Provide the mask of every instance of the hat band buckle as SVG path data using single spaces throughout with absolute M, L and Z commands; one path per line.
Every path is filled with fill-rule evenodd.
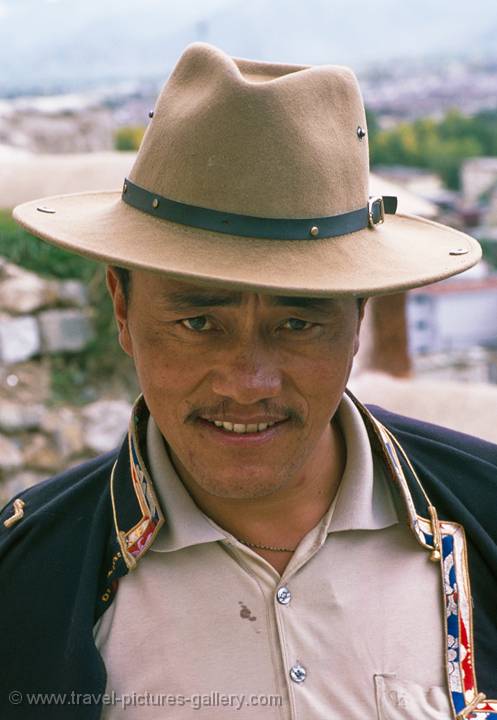
M 383 224 L 385 220 L 385 205 L 383 196 L 371 196 L 368 201 L 368 224 L 371 229 L 378 224 Z

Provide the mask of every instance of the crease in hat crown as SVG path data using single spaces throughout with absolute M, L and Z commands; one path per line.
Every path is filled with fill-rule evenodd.
M 281 218 L 325 217 L 357 210 L 367 205 L 369 164 L 367 138 L 358 139 L 357 127 L 366 125 L 365 112 L 357 80 L 350 69 L 339 66 L 294 66 L 233 58 L 206 43 L 195 43 L 185 50 L 159 97 L 129 179 L 143 189 L 175 201 L 208 209 L 258 217 Z

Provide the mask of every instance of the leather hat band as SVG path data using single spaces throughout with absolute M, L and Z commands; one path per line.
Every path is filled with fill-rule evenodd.
M 129 205 L 153 216 L 173 222 L 215 232 L 252 238 L 290 240 L 310 240 L 349 234 L 384 222 L 384 213 L 395 214 L 397 206 L 397 198 L 390 196 L 377 196 L 370 198 L 367 207 L 335 216 L 299 219 L 264 218 L 224 212 L 181 203 L 158 195 L 138 186 L 128 179 L 125 179 L 121 198 Z

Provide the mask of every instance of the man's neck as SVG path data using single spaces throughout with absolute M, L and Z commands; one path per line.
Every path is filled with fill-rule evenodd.
M 345 468 L 346 452 L 345 442 L 338 422 L 335 418 L 331 423 L 310 463 L 284 487 L 268 496 L 247 499 L 219 497 L 208 493 L 192 479 L 173 455 L 172 460 L 181 479 L 199 508 L 217 524 L 238 539 L 257 545 L 294 549 L 308 532 L 315 527 L 328 510 L 336 494 Z M 252 548 L 267 560 L 281 574 L 294 553 Z

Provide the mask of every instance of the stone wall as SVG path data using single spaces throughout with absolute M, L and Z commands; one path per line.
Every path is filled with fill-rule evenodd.
M 88 459 L 117 446 L 126 430 L 131 406 L 126 399 L 106 397 L 82 405 L 53 405 L 51 398 L 51 358 L 55 355 L 80 352 L 94 337 L 93 316 L 85 286 L 76 280 L 55 281 L 41 278 L 0 258 L 0 506 L 24 488 L 47 478 L 65 468 Z

